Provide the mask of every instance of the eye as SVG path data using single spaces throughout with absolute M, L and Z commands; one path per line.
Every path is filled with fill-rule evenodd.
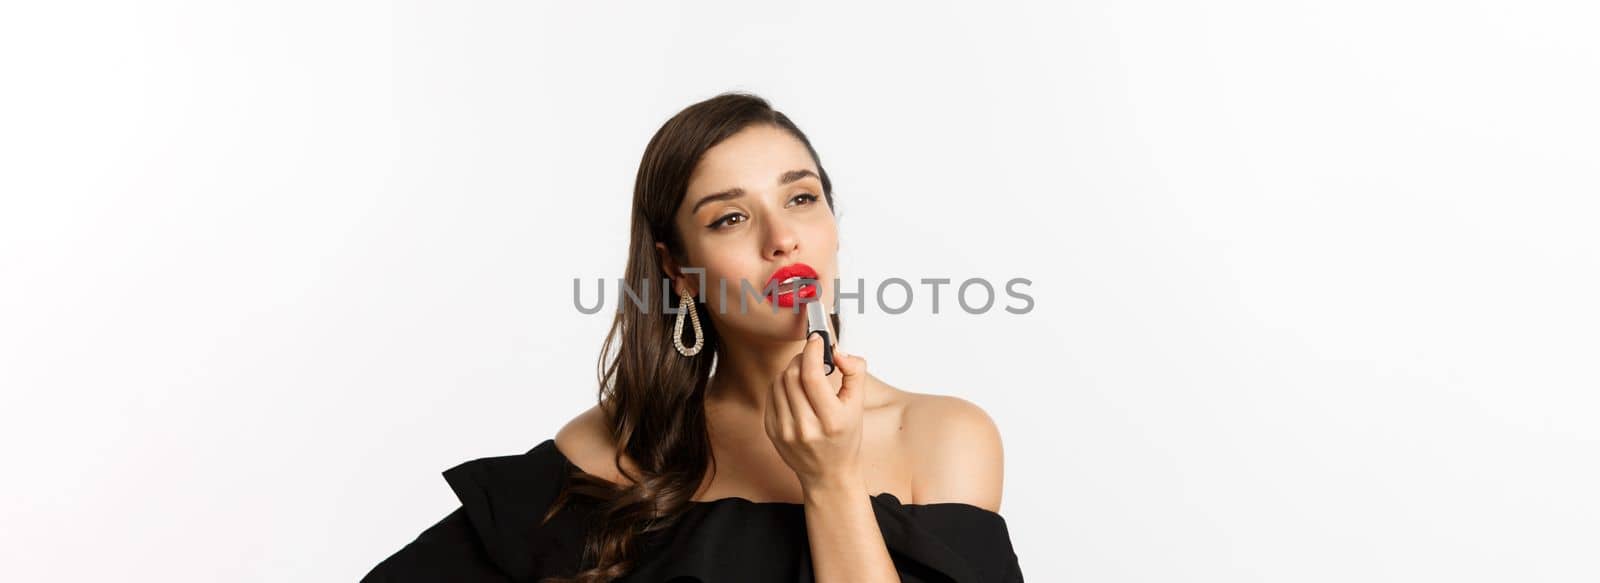
M 714 230 L 721 229 L 725 223 L 735 218 L 741 218 L 744 216 L 740 213 L 731 213 L 718 218 L 707 227 Z
M 745 218 L 742 213 L 730 213 L 715 220 L 706 227 L 712 230 L 719 230 L 730 225 L 744 222 Z M 815 202 L 819 199 L 816 195 L 809 193 L 801 193 L 791 198 L 790 203 L 792 204 L 797 201 L 804 201 L 804 204 L 810 204 Z M 740 219 L 736 221 L 733 219 Z

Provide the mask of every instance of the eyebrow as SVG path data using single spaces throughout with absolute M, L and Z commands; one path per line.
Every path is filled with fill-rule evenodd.
M 717 201 L 734 199 L 742 196 L 747 193 L 743 189 L 737 187 L 706 196 L 697 201 L 691 210 L 691 215 L 697 212 L 702 206 Z M 795 182 L 809 176 L 819 178 L 816 173 L 808 169 L 798 169 L 781 173 L 776 184 L 780 186 Z

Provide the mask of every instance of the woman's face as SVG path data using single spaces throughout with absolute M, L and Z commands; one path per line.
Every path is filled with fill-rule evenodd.
M 757 297 L 780 268 L 804 263 L 816 272 L 817 289 L 791 291 L 787 300 L 803 310 L 795 296 L 815 294 L 815 298 L 831 302 L 839 248 L 835 217 L 825 198 L 817 168 L 804 144 L 782 129 L 766 125 L 749 126 L 708 150 L 693 170 L 684 200 L 675 219 L 686 248 L 688 265 L 676 266 L 660 242 L 656 247 L 677 289 L 699 291 L 721 336 L 747 339 L 797 340 L 805 338 L 805 317 L 793 308 L 779 306 L 774 314 L 772 297 Z M 704 290 L 696 274 L 673 273 L 673 268 L 696 267 L 705 269 Z M 726 281 L 726 299 L 719 297 L 719 281 Z M 746 308 L 741 314 L 739 297 L 743 296 Z M 745 292 L 741 281 L 756 291 Z

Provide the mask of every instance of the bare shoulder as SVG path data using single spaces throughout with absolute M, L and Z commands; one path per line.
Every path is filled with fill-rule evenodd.
M 913 503 L 921 504 L 953 502 L 964 503 L 998 513 L 1002 497 L 1004 467 L 1003 448 L 998 428 L 986 411 L 974 403 L 956 396 L 903 392 L 904 400 L 902 444 L 913 464 Z
M 554 438 L 556 448 L 571 462 L 586 473 L 603 478 L 614 483 L 625 483 L 626 479 L 616 465 L 616 447 L 610 436 L 609 424 L 603 409 L 596 405 L 577 415 L 559 430 Z M 630 470 L 635 468 L 628 461 L 624 460 Z

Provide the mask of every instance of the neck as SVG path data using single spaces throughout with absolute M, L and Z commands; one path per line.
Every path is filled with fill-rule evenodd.
M 720 343 L 715 372 L 706 390 L 707 403 L 732 405 L 758 412 L 763 411 L 773 382 L 777 376 L 806 345 L 806 340 L 765 342 L 742 339 L 727 338 L 725 342 Z

